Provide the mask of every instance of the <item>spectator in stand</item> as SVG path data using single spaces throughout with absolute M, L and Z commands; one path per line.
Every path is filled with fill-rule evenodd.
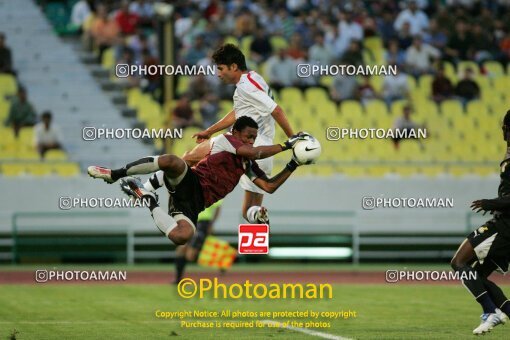
M 443 66 L 440 66 L 437 71 L 432 83 L 432 99 L 438 103 L 442 101 L 447 99 L 451 99 L 454 93 L 454 88 L 451 81 L 446 77 Z
M 140 26 L 149 28 L 151 27 L 155 27 L 154 18 L 154 10 L 153 5 L 150 1 L 144 0 L 136 0 L 131 2 L 129 6 L 129 11 L 134 14 L 138 16 L 139 20 L 138 22 Z
M 19 130 L 23 127 L 27 127 L 34 126 L 36 122 L 36 114 L 34 109 L 32 105 L 28 100 L 26 90 L 20 86 L 16 97 L 12 98 L 9 114 L 5 122 L 5 126 L 12 126 L 15 138 L 17 138 L 19 134 Z
M 334 25 L 328 24 L 325 28 L 325 45 L 331 49 L 333 56 L 335 60 L 340 60 L 349 47 L 349 40 L 347 35 L 340 34 L 338 27 Z
M 52 150 L 61 150 L 63 149 L 61 141 L 62 141 L 60 129 L 52 123 L 52 115 L 50 111 L 45 111 L 42 115 L 41 122 L 35 125 L 34 132 L 34 144 L 40 155 L 41 159 L 43 159 L 47 151 Z
M 346 35 L 347 42 L 352 42 L 353 40 L 360 41 L 364 39 L 363 29 L 361 25 L 353 20 L 354 14 L 351 10 L 346 9 L 346 10 L 339 12 L 339 18 L 338 29 L 341 35 Z
M 379 19 L 376 18 L 377 24 L 377 30 L 383 41 L 388 41 L 397 37 L 397 29 L 396 31 L 393 24 L 394 20 L 392 13 L 392 12 L 388 11 L 384 11 L 381 18 Z
M 421 35 L 425 33 L 429 26 L 429 21 L 427 15 L 422 11 L 418 9 L 416 1 L 410 1 L 407 9 L 400 12 L 396 19 L 394 24 L 395 30 L 400 31 L 404 23 L 406 22 L 410 23 L 410 34 L 414 36 L 417 35 Z
M 378 95 L 376 91 L 370 82 L 370 76 L 363 76 L 363 79 L 361 83 L 358 87 L 359 98 L 362 104 L 365 105 L 370 102 L 370 101 L 378 98 Z
M 471 35 L 468 31 L 468 28 L 466 24 L 463 20 L 459 20 L 455 26 L 455 33 L 451 36 L 445 49 L 446 59 L 455 63 L 461 60 L 468 60 L 468 52 L 471 47 L 472 39 Z
M 153 95 L 160 85 L 160 74 L 157 73 L 153 74 L 146 73 L 141 81 L 141 88 L 144 93 L 150 93 Z M 159 63 L 158 58 L 154 57 L 149 49 L 144 49 L 142 52 L 142 64 L 147 68 L 153 65 L 158 65 Z
M 385 60 L 386 64 L 391 65 L 397 65 L 397 68 L 401 68 L 405 67 L 406 57 L 406 56 L 404 51 L 399 49 L 399 47 L 398 40 L 394 39 L 393 39 L 388 42 L 388 47 L 385 53 Z
M 272 46 L 268 37 L 263 28 L 258 27 L 254 38 L 250 45 L 250 55 L 253 60 L 258 64 L 265 62 L 272 54 L 273 50 Z
M 284 9 L 280 9 L 279 14 L 280 20 L 282 24 L 282 34 L 284 38 L 289 39 L 290 39 L 292 35 L 294 32 L 294 18 Z
M 127 47 L 121 47 L 122 52 L 120 57 L 117 61 L 117 64 L 125 64 L 132 65 L 138 63 L 136 62 L 142 63 L 142 59 L 136 60 L 135 59 L 134 53 L 131 48 Z M 128 88 L 136 87 L 140 85 L 140 78 L 138 75 L 128 74 L 128 77 L 117 77 L 115 81 L 120 84 Z
M 319 33 L 315 37 L 315 44 L 311 46 L 308 52 L 309 58 L 312 64 L 327 65 L 331 64 L 333 57 L 331 50 L 325 45 L 323 35 Z
M 120 8 L 117 12 L 115 16 L 115 20 L 120 29 L 120 32 L 125 36 L 130 36 L 135 34 L 138 25 L 140 20 L 139 16 L 137 14 L 130 11 L 129 1 L 123 0 Z
M 209 127 L 217 121 L 217 117 L 219 112 L 219 104 L 218 99 L 213 93 L 209 93 L 204 96 L 200 101 L 200 108 L 199 108 L 202 119 L 202 124 L 204 129 Z
M 238 15 L 236 19 L 235 34 L 238 38 L 240 38 L 251 35 L 255 32 L 256 26 L 256 21 L 252 13 L 247 9 L 242 9 Z
M 350 43 L 348 50 L 346 52 L 343 57 L 343 61 L 348 65 L 362 65 L 363 63 L 363 57 L 362 55 L 360 42 L 353 39 Z
M 504 37 L 500 40 L 499 44 L 500 54 L 499 52 L 500 57 L 499 58 L 504 64 L 510 60 L 510 30 L 507 30 Z
M 73 5 L 70 19 L 70 23 L 75 26 L 79 28 L 79 33 L 81 33 L 83 24 L 92 12 L 92 8 L 94 8 L 94 0 L 79 0 Z
M 472 31 L 472 41 L 471 46 L 472 48 L 469 52 L 469 58 L 481 65 L 485 61 L 494 59 L 492 54 L 495 49 L 496 51 L 496 46 L 491 35 L 484 29 L 480 23 L 474 23 Z
M 439 59 L 442 53 L 437 49 L 429 45 L 422 42 L 422 38 L 420 36 L 416 36 L 413 41 L 413 44 L 407 49 L 406 54 L 406 67 L 416 78 L 423 74 L 428 74 L 433 73 L 433 63 Z
M 306 59 L 306 52 L 303 46 L 301 36 L 296 33 L 292 35 L 289 46 L 287 50 L 287 55 L 291 58 L 298 61 Z
M 201 35 L 207 48 L 211 49 L 215 49 L 216 47 L 222 39 L 221 35 L 219 34 L 217 30 L 216 25 L 213 21 L 210 21 L 206 23 L 203 33 L 201 33 Z
M 297 81 L 296 64 L 292 59 L 287 56 L 286 50 L 282 49 L 277 52 L 277 54 L 268 59 L 266 66 L 267 73 L 269 80 L 269 84 L 271 88 L 278 92 L 285 87 L 290 87 L 295 85 Z
M 174 109 L 172 114 L 173 118 L 173 123 L 174 127 L 180 129 L 184 129 L 190 126 L 196 126 L 200 127 L 200 124 L 195 123 L 193 111 L 187 96 L 182 96 L 178 101 L 176 106 Z
M 393 101 L 405 99 L 409 98 L 409 87 L 407 79 L 408 75 L 400 70 L 400 68 L 397 68 L 397 74 L 384 77 L 382 93 L 383 97 L 389 108 L 393 102 Z
M 131 38 L 128 43 L 128 47 L 133 51 L 134 55 L 135 62 L 141 63 L 142 59 L 142 54 L 143 50 L 148 49 L 153 56 L 157 55 L 157 50 L 154 43 L 143 31 L 139 29 L 136 35 Z
M 353 76 L 340 75 L 335 77 L 331 88 L 330 89 L 330 98 L 338 104 L 345 100 L 356 100 L 358 97 L 358 84 L 355 77 Z M 347 63 L 343 63 L 344 65 Z
M 410 25 L 407 21 L 402 25 L 402 29 L 397 32 L 398 33 L 398 37 L 399 47 L 401 50 L 406 50 L 412 45 L 413 41 L 413 37 L 410 32 Z
M 215 92 L 213 84 L 208 81 L 208 76 L 201 74 L 200 75 L 194 76 L 190 82 L 187 92 L 187 95 L 190 100 L 199 100 L 207 96 L 207 95 Z
M 424 34 L 423 39 L 424 43 L 426 43 L 436 48 L 440 51 L 444 49 L 448 41 L 448 37 L 447 36 L 442 29 L 440 29 L 435 19 L 430 19 L 429 30 Z
M 207 56 L 207 49 L 204 43 L 204 40 L 202 36 L 197 36 L 195 39 L 194 45 L 187 51 L 184 57 L 183 64 L 188 65 L 196 65 L 198 62 L 200 60 Z
M 12 56 L 11 49 L 5 45 L 5 34 L 1 32 L 0 33 L 0 73 L 8 73 L 15 74 L 12 64 Z
M 120 42 L 120 30 L 118 25 L 116 21 L 108 17 L 108 11 L 106 6 L 101 4 L 97 8 L 97 16 L 92 23 L 91 30 L 91 34 L 95 45 L 98 49 L 99 52 L 98 57 L 98 61 L 101 62 L 104 51 Z
M 418 129 L 425 127 L 419 125 L 411 119 L 411 113 L 414 111 L 410 105 L 405 105 L 403 108 L 403 115 L 395 120 L 393 127 L 393 129 L 397 130 L 406 130 L 406 131 Z M 400 138 L 393 138 L 395 149 L 399 149 L 399 144 L 404 139 Z
M 480 98 L 480 88 L 477 83 L 473 79 L 473 71 L 470 67 L 466 67 L 464 75 L 464 78 L 458 82 L 455 88 L 455 93 L 459 98 L 462 102 L 464 106 L 470 101 Z

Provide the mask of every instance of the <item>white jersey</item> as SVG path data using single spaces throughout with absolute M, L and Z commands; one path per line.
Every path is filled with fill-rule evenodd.
M 235 115 L 236 119 L 242 116 L 248 116 L 255 120 L 259 126 L 258 133 L 258 137 L 262 136 L 265 142 L 261 140 L 258 144 L 263 143 L 263 144 L 272 143 L 275 133 L 275 121 L 271 114 L 277 106 L 274 100 L 270 89 L 263 77 L 253 71 L 241 75 L 240 81 L 236 84 L 236 89 L 233 98 Z

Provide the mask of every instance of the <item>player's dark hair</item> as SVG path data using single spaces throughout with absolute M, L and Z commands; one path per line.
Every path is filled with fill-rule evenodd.
M 240 132 L 246 128 L 247 127 L 258 129 L 258 125 L 255 120 L 254 121 L 251 117 L 245 116 L 240 116 L 235 122 L 232 129 Z
M 236 64 L 241 71 L 247 70 L 246 61 L 244 55 L 238 47 L 232 44 L 225 44 L 217 49 L 212 56 L 212 60 L 218 65 L 222 64 L 226 65 L 230 67 L 232 64 Z

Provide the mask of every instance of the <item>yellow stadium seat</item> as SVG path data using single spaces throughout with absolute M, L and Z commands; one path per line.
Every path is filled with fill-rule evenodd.
M 142 93 L 140 89 L 140 88 L 135 87 L 137 88 L 132 88 L 128 90 L 127 91 L 127 105 L 132 108 L 137 108 L 142 98 Z
M 28 149 L 30 150 L 22 150 L 18 153 L 17 157 L 18 159 L 27 160 L 36 160 L 40 159 L 40 156 L 38 152 L 32 149 L 33 150 Z
M 328 102 L 329 98 L 326 92 L 323 88 L 317 87 L 310 87 L 312 88 L 308 88 L 305 92 L 305 99 L 310 105 L 314 105 L 320 102 Z
M 58 163 L 53 165 L 52 166 L 52 171 L 61 176 L 76 176 L 80 174 L 80 169 L 77 163 Z
M 428 177 L 435 177 L 443 173 L 445 173 L 444 167 L 443 166 L 431 165 L 420 166 L 420 173 Z
M 445 117 L 455 117 L 462 116 L 463 114 L 463 110 L 462 106 L 460 102 L 456 100 L 445 100 L 440 103 L 440 107 L 442 115 Z
M 26 163 L 25 167 L 28 173 L 35 176 L 44 176 L 49 175 L 53 173 L 52 165 L 47 163 Z
M 252 41 L 253 41 L 253 36 L 246 36 L 241 39 L 241 41 L 240 46 L 239 46 L 244 55 L 245 55 L 246 59 L 249 59 L 251 53 L 251 49 L 250 49 Z
M 501 76 L 493 79 L 493 88 L 499 92 L 502 93 L 506 94 L 507 93 L 509 88 L 510 88 L 510 76 Z
M 359 116 L 363 115 L 363 109 L 361 105 L 358 101 L 350 100 L 345 100 L 340 104 L 339 111 L 341 115 L 352 115 Z
M 301 92 L 298 88 L 290 87 L 286 87 L 281 90 L 280 97 L 280 101 L 285 104 L 298 105 L 300 105 L 303 101 L 303 97 Z
M 281 36 L 274 36 L 270 37 L 270 43 L 272 47 L 273 51 L 277 51 L 282 49 L 286 49 L 288 47 L 288 43 L 286 39 Z
M 3 163 L 5 164 L 0 164 L 0 167 L 2 175 L 7 176 L 18 176 L 26 173 L 26 170 L 24 165 L 23 164 L 15 163 Z
M 505 73 L 503 67 L 501 63 L 497 61 L 486 61 L 483 63 L 483 67 L 486 71 L 490 77 L 496 77 L 505 75 Z
M 236 46 L 240 45 L 239 44 L 239 40 L 236 37 L 232 36 L 228 36 L 224 39 L 224 43 L 227 44 L 232 44 Z
M 369 49 L 374 51 L 383 49 L 383 43 L 381 38 L 377 36 L 371 36 L 373 37 L 368 37 L 363 40 L 363 44 L 365 48 Z
M 371 117 L 389 116 L 387 106 L 383 101 L 379 100 L 372 100 L 365 105 L 365 110 L 368 116 Z
M 192 77 L 190 76 L 183 76 L 178 78 L 177 93 L 180 96 L 186 93 L 189 89 L 190 83 L 192 79 Z
M 466 108 L 467 116 L 482 118 L 487 116 L 488 114 L 488 107 L 485 103 L 480 100 L 475 100 L 468 102 L 468 103 Z
M 16 79 L 10 74 L 0 74 L 0 97 L 15 95 L 17 91 L 17 86 Z
M 321 76 L 319 82 L 320 84 L 329 88 L 333 85 L 334 79 L 334 77 L 332 76 Z
M 50 150 L 45 153 L 45 159 L 48 160 L 67 160 L 67 155 L 64 151 L 60 150 Z
M 451 62 L 445 61 L 443 63 L 442 61 L 443 68 L 444 66 L 445 75 L 454 83 L 456 82 L 458 78 L 455 69 L 454 65 Z
M 113 47 L 106 49 L 103 53 L 101 63 L 103 68 L 108 70 L 112 70 L 114 68 L 115 64 L 115 49 Z
M 478 66 L 475 62 L 471 61 L 460 61 L 457 65 L 458 74 L 458 78 L 461 79 L 463 78 L 465 70 L 468 68 L 471 68 L 473 72 L 474 75 L 477 76 L 480 74 L 480 70 Z
M 452 175 L 455 176 L 459 177 L 473 174 L 473 170 L 471 167 L 459 165 L 449 165 L 451 166 L 447 166 L 447 172 Z
M 0 122 L 3 126 L 3 123 L 7 118 L 8 117 L 11 104 L 10 101 L 6 100 L 4 100 L 0 95 Z
M 421 92 L 428 95 L 429 93 L 430 95 L 433 80 L 433 76 L 431 75 L 426 74 L 420 76 L 418 82 L 418 86 Z

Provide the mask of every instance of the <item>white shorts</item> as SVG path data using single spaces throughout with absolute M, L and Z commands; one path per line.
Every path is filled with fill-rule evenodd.
M 266 194 L 266 192 L 257 186 L 245 175 L 243 175 L 240 180 L 240 184 L 242 189 L 252 192 L 262 194 Z M 273 156 L 268 158 L 262 159 L 256 161 L 262 171 L 266 172 L 266 176 L 270 177 L 272 172 L 273 164 Z M 273 145 L 273 141 L 267 137 L 258 135 L 254 144 L 254 146 L 262 146 Z

